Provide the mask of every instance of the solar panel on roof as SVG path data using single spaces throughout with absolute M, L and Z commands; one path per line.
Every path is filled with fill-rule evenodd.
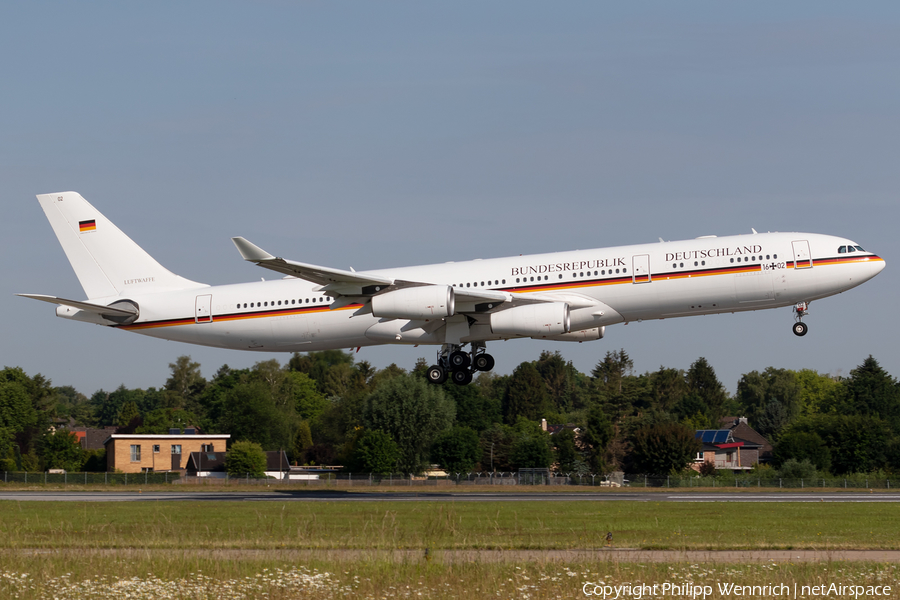
M 712 444 L 727 443 L 731 431 L 726 429 L 727 430 L 698 430 L 695 434 L 695 439 L 700 439 L 703 443 Z

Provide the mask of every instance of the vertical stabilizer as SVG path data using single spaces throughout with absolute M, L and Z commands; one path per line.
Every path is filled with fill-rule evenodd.
M 40 203 L 89 300 L 125 294 L 133 294 L 203 287 L 207 286 L 183 278 L 168 271 L 76 192 L 64 192 L 37 196 Z

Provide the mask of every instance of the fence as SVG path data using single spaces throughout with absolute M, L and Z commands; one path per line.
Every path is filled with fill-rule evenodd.
M 900 481 L 860 474 L 810 479 L 801 479 L 770 477 L 756 477 L 752 475 L 721 475 L 717 477 L 662 477 L 640 474 L 629 474 L 613 476 L 590 474 L 562 474 L 543 471 L 523 470 L 519 472 L 477 472 L 419 475 L 398 473 L 390 474 L 367 474 L 338 472 L 316 473 L 291 473 L 283 479 L 268 478 L 255 478 L 249 474 L 238 477 L 183 477 L 177 472 L 108 473 L 104 472 L 78 472 L 60 473 L 38 472 L 2 472 L 1 483 L 73 485 L 137 485 L 178 483 L 228 486 L 235 485 L 253 485 L 313 487 L 373 487 L 378 486 L 433 487 L 501 485 L 613 487 L 687 489 L 697 488 L 712 489 L 759 488 L 794 489 L 893 489 L 900 486 Z
M 149 472 L 135 473 L 77 472 L 53 473 L 47 472 L 2 472 L 2 483 L 82 485 L 97 484 L 110 485 L 163 484 L 176 482 L 181 476 L 176 472 L 163 472 L 159 473 Z
M 425 487 L 486 486 L 490 485 L 519 486 L 578 486 L 604 488 L 662 488 L 685 489 L 693 488 L 714 489 L 759 488 L 803 489 L 807 488 L 892 489 L 900 486 L 900 482 L 888 479 L 859 475 L 810 479 L 766 478 L 747 475 L 708 477 L 656 477 L 642 474 L 632 475 L 563 474 L 524 470 L 518 472 L 479 472 L 420 475 L 399 473 L 383 474 L 333 472 L 323 473 L 292 473 L 283 479 L 269 478 L 255 478 L 251 476 L 211 478 L 207 477 L 185 477 L 178 483 L 227 486 L 232 485 L 256 485 L 305 487 Z
M 763 477 L 751 475 L 729 475 L 714 477 L 658 477 L 643 475 L 626 475 L 625 479 L 630 487 L 664 488 L 760 488 L 796 489 L 817 488 L 870 489 L 890 489 L 897 488 L 900 481 L 863 474 L 855 474 L 844 477 L 790 478 L 782 478 L 771 476 Z

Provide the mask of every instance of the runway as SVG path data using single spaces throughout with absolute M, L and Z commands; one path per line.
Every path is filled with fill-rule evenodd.
M 0 491 L 0 501 L 113 502 L 217 502 L 228 501 L 251 502 L 438 502 L 678 502 L 686 503 L 737 502 L 764 503 L 807 502 L 870 503 L 900 503 L 900 492 L 833 492 L 829 493 L 799 492 L 774 493 L 770 492 L 671 493 L 651 492 L 548 493 L 532 492 L 475 493 L 467 492 L 412 492 L 408 493 L 314 490 L 310 491 L 223 492 L 102 491 L 77 492 L 65 491 Z

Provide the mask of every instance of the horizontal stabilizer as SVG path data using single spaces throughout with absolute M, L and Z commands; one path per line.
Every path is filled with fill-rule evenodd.
M 107 306 L 87 302 L 70 300 L 46 295 L 28 294 L 16 294 L 19 296 L 33 299 L 53 304 L 67 306 L 93 313 L 106 317 L 112 317 L 112 320 L 126 318 L 136 318 L 140 312 L 135 306 L 121 301 L 117 307 Z

